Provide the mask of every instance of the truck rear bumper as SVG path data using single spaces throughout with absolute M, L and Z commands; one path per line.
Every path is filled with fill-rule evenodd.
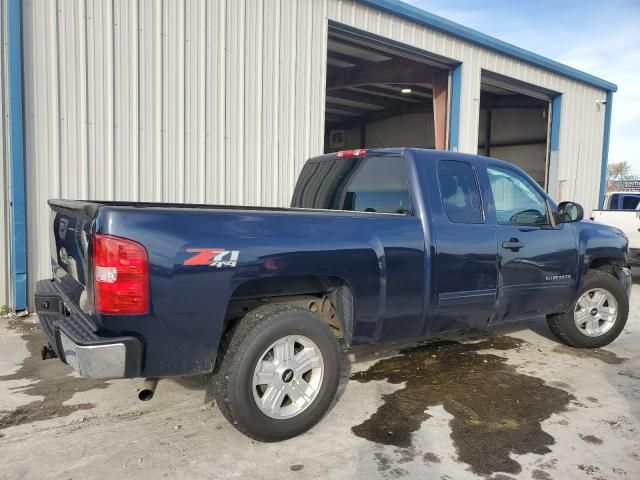
M 51 280 L 42 280 L 37 283 L 35 295 L 36 309 L 41 326 L 47 337 L 51 347 L 62 361 L 66 363 L 82 376 L 90 378 L 120 378 L 140 376 L 142 353 L 142 343 L 138 338 L 131 336 L 120 336 L 116 337 L 102 336 L 96 333 L 97 328 L 89 316 L 77 308 Z

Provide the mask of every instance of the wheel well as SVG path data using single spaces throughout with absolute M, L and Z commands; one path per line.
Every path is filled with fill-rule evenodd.
M 343 339 L 346 344 L 350 346 L 353 332 L 353 292 L 347 283 L 341 278 L 325 276 L 283 276 L 281 277 L 270 277 L 251 280 L 238 286 L 230 298 L 225 315 L 225 332 L 247 313 L 261 306 L 269 304 L 287 304 L 307 309 L 315 313 L 329 325 L 337 338 Z
M 624 262 L 617 258 L 609 257 L 604 257 L 595 259 L 590 263 L 589 268 L 591 270 L 598 270 L 609 274 L 617 278 L 618 276 L 618 267 L 624 266 Z

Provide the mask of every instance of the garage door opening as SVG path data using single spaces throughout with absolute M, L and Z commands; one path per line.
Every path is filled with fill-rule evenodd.
M 478 154 L 492 157 L 511 162 L 523 169 L 546 190 L 548 183 L 550 114 L 550 97 L 547 93 L 532 90 L 523 85 L 519 85 L 510 80 L 506 81 L 483 73 L 481 86 L 478 146 Z
M 325 124 L 325 153 L 347 149 L 402 146 L 448 149 L 450 97 L 450 67 L 445 60 L 433 57 L 374 38 L 368 34 L 362 34 L 330 25 L 328 37 Z

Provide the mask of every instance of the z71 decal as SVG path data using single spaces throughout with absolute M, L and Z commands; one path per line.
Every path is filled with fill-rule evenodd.
M 218 268 L 227 267 L 236 267 L 240 251 L 235 250 L 227 250 L 220 248 L 191 248 L 186 251 L 194 255 L 184 261 L 182 265 L 191 266 L 205 265 Z

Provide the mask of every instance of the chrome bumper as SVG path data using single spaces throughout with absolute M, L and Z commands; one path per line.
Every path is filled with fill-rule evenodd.
M 98 379 L 111 378 L 118 378 L 125 377 L 126 371 L 126 347 L 124 343 L 120 342 L 81 346 L 72 341 L 63 331 L 59 331 L 59 339 L 61 348 L 60 355 L 62 360 L 70 366 L 83 377 Z
M 108 336 L 108 332 L 95 333 L 99 330 L 92 317 L 81 311 L 60 289 L 55 283 L 48 280 L 42 280 L 36 284 L 35 303 L 39 321 L 51 348 L 61 360 L 70 366 L 83 377 L 99 379 L 112 378 L 126 378 L 139 377 L 141 373 L 143 346 L 141 340 L 132 336 Z

